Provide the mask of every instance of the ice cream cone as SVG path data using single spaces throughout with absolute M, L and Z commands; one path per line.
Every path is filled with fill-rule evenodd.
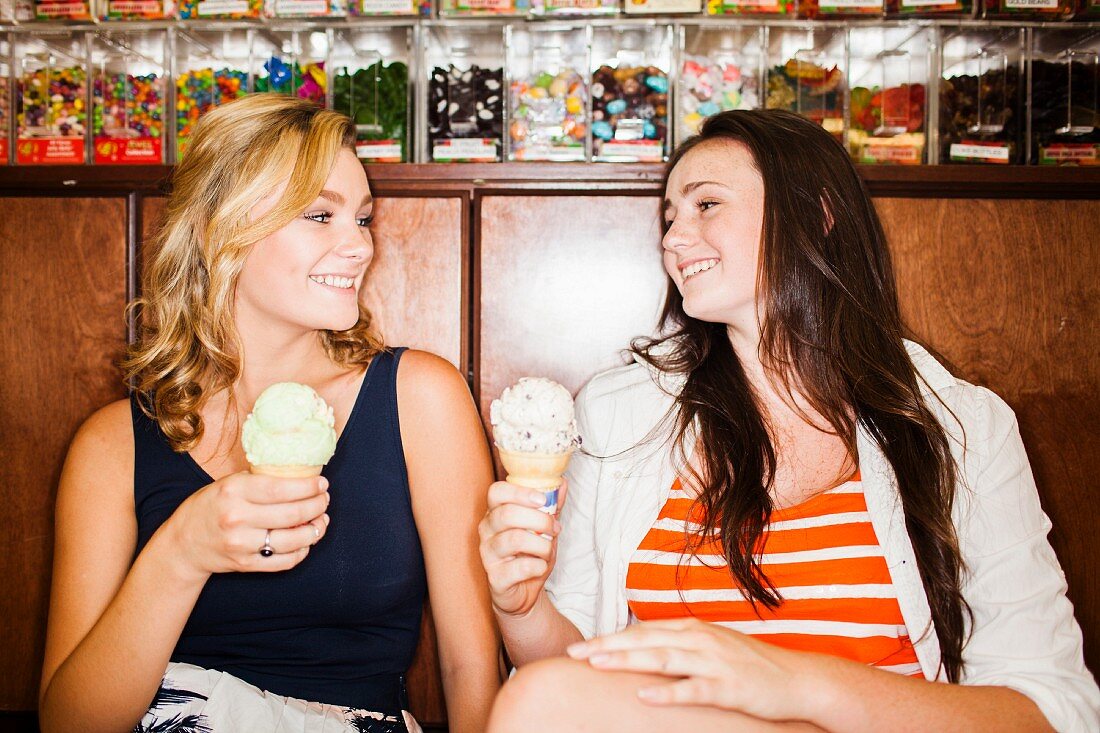
M 508 451 L 498 447 L 500 458 L 507 472 L 507 481 L 522 486 L 545 491 L 557 488 L 561 484 L 563 474 L 574 451 L 570 450 L 562 453 L 550 454 L 527 452 Z
M 254 474 L 279 477 L 296 478 L 302 478 L 319 476 L 322 470 L 323 466 L 297 465 L 255 465 L 250 467 L 250 472 Z

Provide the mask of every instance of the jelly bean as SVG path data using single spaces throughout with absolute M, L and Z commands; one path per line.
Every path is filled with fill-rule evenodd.
M 160 137 L 163 123 L 163 77 L 156 74 L 138 75 L 117 73 L 95 78 L 93 89 L 93 133 L 96 138 L 104 137 L 113 138 Z
M 607 103 L 606 108 L 607 113 L 611 115 L 622 114 L 627 108 L 627 102 L 622 99 L 617 99 Z
M 657 128 L 652 121 L 646 120 L 643 126 L 643 134 L 646 139 L 655 139 L 657 136 Z
M 646 139 L 665 140 L 667 136 L 667 74 L 655 66 L 626 66 L 615 68 L 603 64 L 593 73 L 592 90 L 592 133 L 596 139 L 596 153 L 598 157 L 601 144 L 609 140 L 626 141 Z M 652 148 L 642 153 L 647 156 L 652 155 Z M 664 80 L 664 91 L 656 91 L 663 86 L 659 80 Z M 651 84 L 646 81 L 650 79 L 656 80 Z
M 720 105 L 712 101 L 702 103 L 698 108 L 698 113 L 705 117 L 716 114 L 721 111 Z
M 50 137 L 83 137 L 86 118 L 83 100 L 84 95 L 85 71 L 79 67 L 52 69 L 48 72 L 44 69 L 29 72 L 16 87 L 16 96 L 18 101 L 16 121 L 19 138 Z
M 666 76 L 660 76 L 652 75 L 645 78 L 645 85 L 650 89 L 659 93 L 667 93 L 668 89 L 668 80 Z
M 614 135 L 614 131 L 610 123 L 606 121 L 601 120 L 593 122 L 591 127 L 593 135 L 603 140 L 607 141 L 612 139 Z
M 585 109 L 580 94 L 584 94 L 584 79 L 578 71 L 567 68 L 552 75 L 547 71 L 537 71 L 526 77 L 513 81 L 510 91 L 511 117 L 523 126 L 511 129 L 512 157 L 527 160 L 551 159 L 584 160 Z
M 752 109 L 760 107 L 756 75 L 744 76 L 737 62 L 728 58 L 719 61 L 700 56 L 688 56 L 681 67 L 679 105 L 680 134 L 685 137 L 698 132 L 699 126 L 704 118 L 724 110 L 737 109 Z

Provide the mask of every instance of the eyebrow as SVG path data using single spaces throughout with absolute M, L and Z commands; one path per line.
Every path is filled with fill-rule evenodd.
M 719 181 L 711 180 L 702 180 L 700 181 L 694 181 L 686 183 L 681 189 L 681 195 L 685 195 L 705 185 L 713 185 L 725 188 L 729 187 Z M 671 206 L 671 202 L 666 198 L 663 205 L 663 211 L 667 211 Z
M 328 200 L 337 205 L 343 205 L 346 201 L 345 197 L 341 194 L 337 192 L 329 190 L 322 190 L 318 195 L 318 197 Z M 369 193 L 363 197 L 360 207 L 366 206 L 373 203 L 373 198 Z

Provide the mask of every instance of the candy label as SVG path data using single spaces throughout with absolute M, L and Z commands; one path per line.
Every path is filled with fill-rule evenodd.
M 1062 144 L 1054 144 L 1040 148 L 1039 164 L 1054 165 L 1066 163 L 1073 163 L 1084 166 L 1093 166 L 1100 165 L 1100 144 L 1091 144 L 1087 143 L 1081 144 L 1066 143 Z
M 1008 164 L 1010 149 L 1002 144 L 988 145 L 977 143 L 955 143 L 950 146 L 950 160 L 975 160 L 985 162 Z
M 36 2 L 36 14 L 39 19 L 90 19 L 91 15 L 88 3 L 79 0 L 75 2 L 63 0 L 53 2 Z
M 301 15 L 322 16 L 330 14 L 330 8 L 328 0 L 275 0 L 275 16 L 294 16 Z
M 94 164 L 158 164 L 162 162 L 162 140 L 153 138 L 143 139 L 106 139 L 96 141 L 94 148 Z
M 379 140 L 377 141 L 360 141 L 356 143 L 356 153 L 358 158 L 372 162 L 387 163 L 401 163 L 403 152 L 401 143 L 393 140 Z
M 208 17 L 221 15 L 242 14 L 247 14 L 249 11 L 249 4 L 248 0 L 201 0 L 198 2 L 197 13 L 199 17 Z
M 476 162 L 496 162 L 500 144 L 500 140 L 487 138 L 474 139 L 470 138 L 457 138 L 438 141 L 433 145 L 432 152 L 433 161 L 442 162 L 457 161 Z
M 1058 9 L 1061 0 L 1003 0 L 1005 9 L 1022 9 L 1026 10 L 1033 9 Z
M 585 150 L 583 145 L 578 143 L 569 145 L 555 145 L 535 144 L 516 150 L 514 156 L 516 160 L 531 161 L 576 162 L 585 161 Z
M 600 149 L 600 157 L 607 159 L 615 158 L 629 162 L 660 162 L 663 158 L 663 145 L 661 141 L 653 140 L 635 140 L 633 141 L 612 141 L 604 142 Z
M 359 14 L 416 14 L 416 8 L 413 0 L 360 0 L 357 4 Z
M 826 4 L 820 4 L 821 11 L 827 11 L 832 8 L 843 9 L 882 9 L 882 3 L 871 0 L 831 0 Z
M 107 17 L 112 19 L 123 18 L 162 18 L 166 17 L 163 0 L 109 0 L 107 8 Z
M 61 138 L 41 139 L 20 140 L 17 145 L 17 164 L 84 164 L 84 138 Z
M 863 146 L 861 158 L 862 162 L 879 163 L 888 163 L 908 165 L 920 164 L 921 160 L 922 148 L 918 146 L 905 146 L 871 143 Z

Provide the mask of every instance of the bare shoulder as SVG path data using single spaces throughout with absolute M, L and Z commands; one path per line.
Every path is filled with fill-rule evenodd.
M 132 476 L 134 461 L 133 425 L 129 400 L 123 399 L 111 403 L 93 413 L 79 428 L 71 443 L 62 478 L 61 489 L 66 492 L 82 492 L 84 488 L 98 488 L 102 485 L 118 486 L 129 482 L 119 480 Z
M 398 399 L 401 407 L 408 407 L 414 410 L 425 409 L 431 410 L 439 407 L 441 403 L 469 403 L 471 399 L 469 388 L 464 378 L 455 366 L 448 361 L 432 353 L 410 349 L 403 354 L 399 364 L 397 378 Z

